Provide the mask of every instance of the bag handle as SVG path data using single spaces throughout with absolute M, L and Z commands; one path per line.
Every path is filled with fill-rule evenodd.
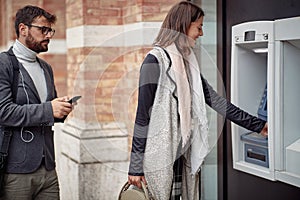
M 147 200 L 149 200 L 149 194 L 147 184 L 146 186 L 142 180 L 141 183 L 145 196 Z
M 142 189 L 144 193 L 147 200 L 151 200 L 149 198 L 149 194 L 147 185 L 145 185 L 143 181 L 141 181 Z M 118 200 L 122 199 L 121 198 L 122 191 L 123 192 L 125 191 L 130 187 L 131 183 L 130 185 L 127 181 L 122 188 L 119 194 L 119 196 Z

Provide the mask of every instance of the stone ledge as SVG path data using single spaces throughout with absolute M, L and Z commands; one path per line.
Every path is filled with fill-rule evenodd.
M 84 130 L 78 128 L 67 124 L 55 126 L 55 134 L 59 134 L 57 142 L 59 142 L 58 149 L 57 151 L 64 155 L 75 162 L 80 164 L 85 163 L 97 163 L 129 161 L 128 146 L 128 139 L 127 134 L 125 134 L 117 128 L 113 129 L 117 126 L 102 126 L 98 126 L 97 130 L 94 126 L 94 129 Z M 110 128 L 103 130 L 103 127 Z

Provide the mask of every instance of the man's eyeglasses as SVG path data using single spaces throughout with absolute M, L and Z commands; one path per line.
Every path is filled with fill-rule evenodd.
M 41 29 L 42 34 L 46 35 L 50 32 L 51 37 L 55 34 L 55 30 L 49 27 L 44 26 L 40 26 L 29 24 L 31 25 L 28 24 L 24 24 L 29 27 L 34 27 L 39 29 L 40 31 Z

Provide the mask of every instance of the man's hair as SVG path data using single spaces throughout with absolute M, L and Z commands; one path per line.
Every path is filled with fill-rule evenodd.
M 179 51 L 183 54 L 189 54 L 189 48 L 187 48 L 188 40 L 187 36 L 187 32 L 192 22 L 194 22 L 204 15 L 204 11 L 200 7 L 193 3 L 188 1 L 181 1 L 173 6 L 168 13 L 163 22 L 160 30 L 154 42 L 154 45 L 158 45 L 164 47 L 166 47 L 173 43 L 175 43 Z
M 29 24 L 29 25 L 33 23 L 36 18 L 43 16 L 44 17 L 48 20 L 49 23 L 53 24 L 55 23 L 57 18 L 56 17 L 55 15 L 49 13 L 43 9 L 39 7 L 30 5 L 28 5 L 18 10 L 16 14 L 15 23 L 15 29 L 17 37 L 19 38 L 19 25 L 20 23 Z

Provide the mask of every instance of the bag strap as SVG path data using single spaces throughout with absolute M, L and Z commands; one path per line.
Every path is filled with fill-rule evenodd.
M 147 200 L 149 200 L 149 194 L 147 184 L 146 186 L 142 180 L 141 183 L 145 196 Z
M 11 87 L 12 91 L 13 102 L 16 102 L 16 98 L 17 94 L 19 79 L 19 63 L 17 60 L 17 59 L 12 50 L 12 47 L 10 47 L 10 48 L 7 52 L 3 52 L 7 54 L 13 66 L 13 83 Z M 8 130 L 4 129 L 3 133 L 3 139 L 2 144 L 0 149 L 0 153 L 3 155 L 7 155 L 11 137 L 12 136 L 12 132 Z
M 170 56 L 166 49 L 160 46 L 156 45 L 154 46 L 157 47 L 163 50 L 165 53 L 170 63 L 169 62 L 169 67 L 171 67 L 172 63 L 171 57 Z
M 10 60 L 13 66 L 13 83 L 11 89 L 12 87 L 12 92 L 13 100 L 15 103 L 16 99 L 18 87 L 19 73 L 19 63 L 17 59 L 12 50 L 12 47 L 10 47 L 10 49 L 6 52 L 5 53 L 9 55 Z
M 0 152 L 1 154 L 6 156 L 8 152 L 10 141 L 12 134 L 12 133 L 13 132 L 4 130 L 3 133 L 3 137 L 2 144 L 0 150 Z

